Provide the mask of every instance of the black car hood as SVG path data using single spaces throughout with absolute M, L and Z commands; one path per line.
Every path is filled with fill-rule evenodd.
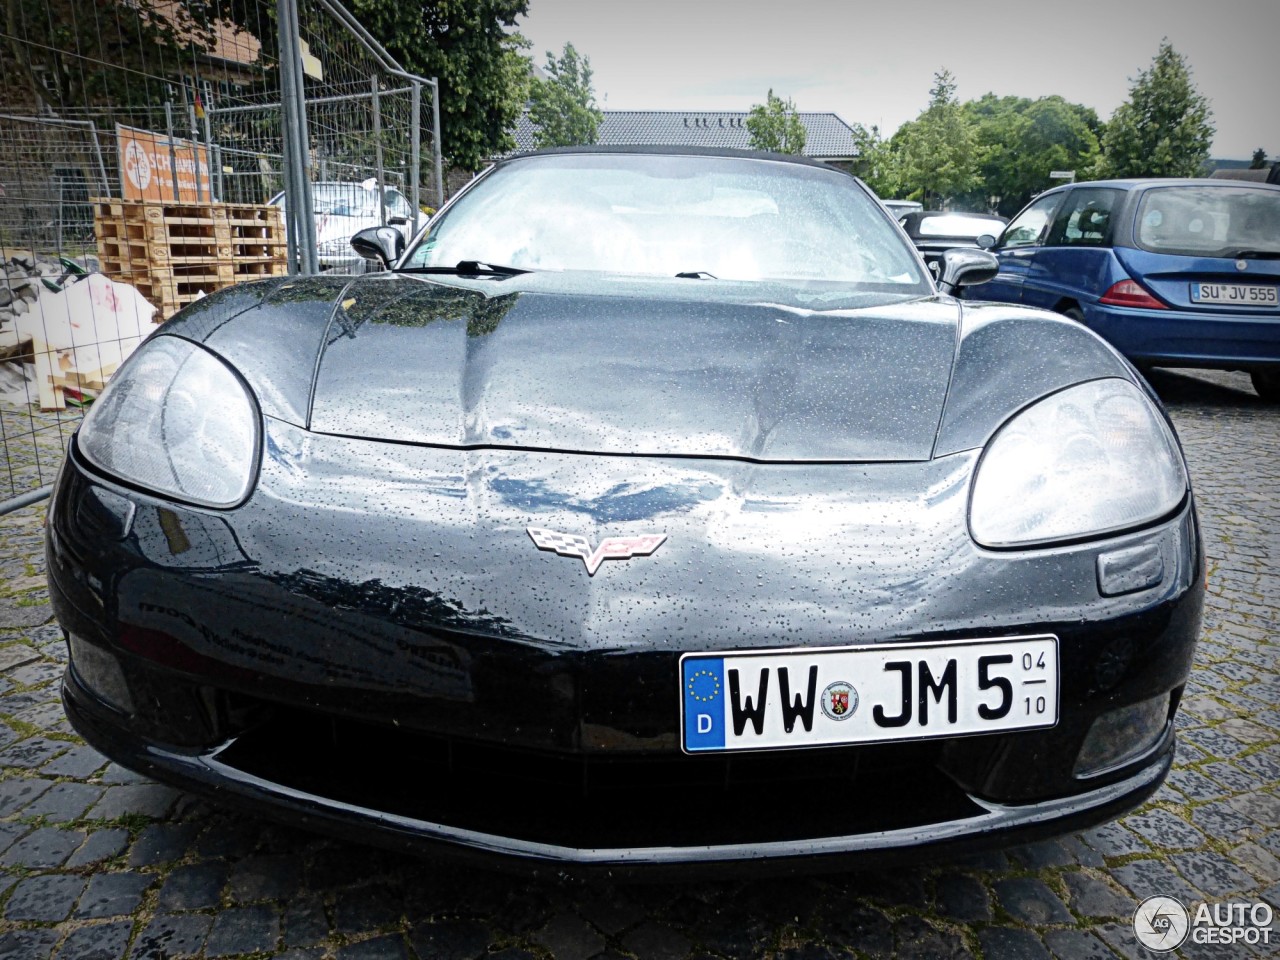
M 343 292 L 318 366 L 309 426 L 319 433 L 452 447 L 497 447 L 621 455 L 734 457 L 763 461 L 895 461 L 928 459 L 933 448 L 954 358 L 959 310 L 953 302 L 921 301 L 873 309 L 813 311 L 778 305 L 694 300 L 685 292 L 699 281 L 663 281 L 642 297 L 631 289 L 585 293 L 530 289 L 518 292 L 492 281 L 491 291 L 402 276 L 358 281 Z

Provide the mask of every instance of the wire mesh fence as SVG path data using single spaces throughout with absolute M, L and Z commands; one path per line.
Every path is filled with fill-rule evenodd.
M 148 283 L 139 283 L 138 249 L 122 250 L 124 231 L 103 230 L 101 198 L 156 204 L 234 205 L 239 211 L 278 206 L 286 224 L 288 269 L 362 271 L 365 263 L 350 250 L 349 237 L 364 226 L 391 225 L 409 235 L 441 197 L 438 106 L 433 81 L 407 74 L 335 0 L 7 0 L 0 32 L 0 237 L 0 514 L 49 484 L 80 416 L 128 348 L 182 301 L 157 299 L 156 290 L 189 289 L 187 298 L 207 293 L 163 263 L 146 265 Z M 104 292 L 104 278 L 84 279 L 100 270 L 134 286 L 141 297 Z M 127 218 L 129 209 L 117 204 L 108 209 Z M 272 250 L 270 238 L 251 253 Z

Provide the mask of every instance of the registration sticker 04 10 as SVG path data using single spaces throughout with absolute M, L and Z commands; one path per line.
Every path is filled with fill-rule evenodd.
M 906 644 L 886 643 L 856 647 L 722 652 L 684 655 L 680 662 L 681 742 L 688 753 L 789 748 L 932 738 L 1055 726 L 1058 718 L 1059 669 L 1057 637 L 1048 635 Z

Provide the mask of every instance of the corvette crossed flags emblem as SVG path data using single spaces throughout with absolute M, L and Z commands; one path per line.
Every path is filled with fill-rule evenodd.
M 588 574 L 592 577 L 605 559 L 627 559 L 637 556 L 649 556 L 666 540 L 666 534 L 646 534 L 634 536 L 606 538 L 593 551 L 586 537 L 528 526 L 527 531 L 539 549 L 553 551 L 560 556 L 579 557 L 586 565 Z

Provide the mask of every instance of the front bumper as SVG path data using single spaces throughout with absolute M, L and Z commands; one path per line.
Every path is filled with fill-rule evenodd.
M 1111 343 L 1133 362 L 1142 365 L 1159 365 L 1250 370 L 1280 370 L 1280 312 L 1237 314 L 1187 311 L 1174 309 L 1156 310 L 1120 307 L 1094 303 L 1082 305 L 1086 324 Z
M 1088 780 L 1075 777 L 1074 763 L 1095 718 L 1168 693 L 1174 708 L 1191 664 L 1203 597 L 1203 562 L 1192 504 L 1154 528 L 1088 545 L 1000 554 L 975 547 L 962 524 L 972 457 L 840 471 L 780 468 L 790 479 L 773 491 L 757 467 L 590 462 L 591 480 L 611 490 L 610 468 L 657 489 L 690 491 L 688 504 L 658 503 L 663 516 L 692 515 L 751 484 L 753 508 L 737 519 L 712 510 L 702 540 L 679 535 L 649 562 L 607 565 L 589 579 L 580 562 L 535 551 L 522 528 L 538 515 L 500 500 L 493 491 L 536 489 L 544 516 L 558 483 L 580 491 L 582 479 L 551 455 L 456 454 L 312 436 L 270 421 L 262 476 L 251 500 L 235 511 L 200 510 L 153 498 L 92 475 L 72 446 L 49 513 L 48 566 L 54 611 L 75 642 L 64 694 L 71 723 L 97 748 L 135 770 L 322 828 L 397 845 L 440 846 L 564 867 L 621 869 L 691 863 L 739 868 L 765 859 L 804 868 L 849 866 L 849 858 L 960 850 L 1060 833 L 1117 815 L 1157 789 L 1173 755 L 1172 721 L 1144 754 Z M 1051 730 L 752 755 L 683 756 L 679 746 L 678 658 L 687 651 L 1007 636 L 1054 632 L 1062 650 L 1061 719 Z M 831 570 L 821 551 L 770 538 L 760 524 L 789 521 L 757 506 L 812 495 L 819 483 L 829 516 L 867 518 Z M 1143 590 L 1102 598 L 1095 575 L 1100 554 L 1139 543 L 1158 549 L 1165 574 Z M 412 478 L 403 501 L 384 481 L 382 507 L 368 497 L 374 462 L 384 474 Z M 741 552 L 741 524 L 773 546 L 758 555 Z M 441 462 L 457 457 L 463 484 L 446 483 Z M 445 569 L 429 562 L 441 552 L 459 557 Z M 843 576 L 862 585 L 837 594 Z M 476 555 L 457 553 L 451 535 Z M 929 491 L 902 499 L 902 487 Z

